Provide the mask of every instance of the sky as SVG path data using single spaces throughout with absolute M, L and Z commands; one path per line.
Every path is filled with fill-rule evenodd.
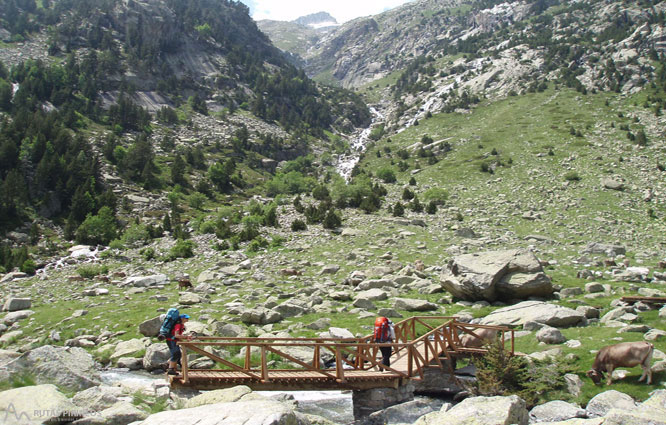
M 303 16 L 324 11 L 330 14 L 340 23 L 362 16 L 374 15 L 408 2 L 413 0 L 240 0 L 249 6 L 252 17 L 257 20 L 267 19 L 285 21 L 291 21 Z

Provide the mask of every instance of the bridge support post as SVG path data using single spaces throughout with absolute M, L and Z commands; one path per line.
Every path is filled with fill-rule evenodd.
M 407 380 L 396 388 L 380 388 L 365 390 L 357 390 L 353 391 L 353 412 L 356 419 L 366 417 L 374 412 L 385 409 L 391 406 L 403 403 L 414 399 L 414 386 L 411 380 Z

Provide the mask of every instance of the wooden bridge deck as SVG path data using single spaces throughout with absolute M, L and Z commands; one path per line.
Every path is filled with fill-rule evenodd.
M 355 339 L 245 338 L 200 338 L 192 342 L 179 341 L 183 351 L 183 369 L 181 375 L 167 376 L 171 387 L 185 387 L 206 390 L 226 388 L 244 384 L 255 390 L 340 390 L 344 389 L 359 390 L 390 387 L 397 388 L 404 379 L 422 379 L 425 367 L 450 368 L 449 363 L 444 361 L 452 355 L 458 356 L 485 352 L 485 349 L 467 349 L 461 346 L 459 335 L 463 333 L 474 334 L 474 330 L 480 328 L 494 328 L 502 333 L 509 332 L 508 328 L 464 324 L 447 317 L 414 317 L 396 324 L 396 342 L 391 344 L 393 348 L 390 368 L 383 370 L 379 345 L 371 342 L 371 336 Z M 228 347 L 233 346 L 245 348 L 245 366 L 239 366 L 206 351 L 209 346 Z M 229 369 L 189 369 L 186 358 L 188 349 L 206 356 Z M 314 356 L 311 361 L 299 360 L 286 353 L 285 347 L 310 348 Z M 296 368 L 292 369 L 273 369 L 268 367 L 267 354 L 275 355 Z M 321 368 L 322 352 L 332 354 L 336 363 L 333 368 Z M 261 351 L 261 360 L 257 363 L 251 354 Z M 418 335 L 417 326 L 426 329 L 424 335 Z M 430 325 L 427 321 L 438 320 L 438 325 Z M 513 353 L 513 332 L 511 332 L 511 353 Z

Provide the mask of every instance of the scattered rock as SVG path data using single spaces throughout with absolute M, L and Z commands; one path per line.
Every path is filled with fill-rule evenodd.
M 606 415 L 611 409 L 616 408 L 624 410 L 631 410 L 636 407 L 636 403 L 630 396 L 615 390 L 610 390 L 598 394 L 589 401 L 586 407 L 586 410 L 589 417 L 601 417 Z
M 525 301 L 515 305 L 501 308 L 489 314 L 481 320 L 481 324 L 488 325 L 496 325 L 511 326 L 522 325 L 527 322 L 532 321 L 545 324 L 549 326 L 561 328 L 575 326 L 584 321 L 585 317 L 583 313 L 566 307 L 539 301 Z
M 7 364 L 4 370 L 0 372 L 0 380 L 6 380 L 10 376 L 18 376 L 26 373 L 35 376 L 36 382 L 42 384 L 54 384 L 63 389 L 73 391 L 79 391 L 99 384 L 101 379 L 92 356 L 82 348 L 74 347 L 57 347 L 46 345 L 27 352 Z
M 12 312 L 22 310 L 26 310 L 31 308 L 32 302 L 30 298 L 17 298 L 9 297 L 3 307 L 3 311 Z

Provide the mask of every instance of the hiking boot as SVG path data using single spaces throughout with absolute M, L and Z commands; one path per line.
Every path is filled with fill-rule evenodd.
M 178 372 L 174 369 L 170 368 L 167 370 L 167 374 L 170 375 L 178 375 Z

